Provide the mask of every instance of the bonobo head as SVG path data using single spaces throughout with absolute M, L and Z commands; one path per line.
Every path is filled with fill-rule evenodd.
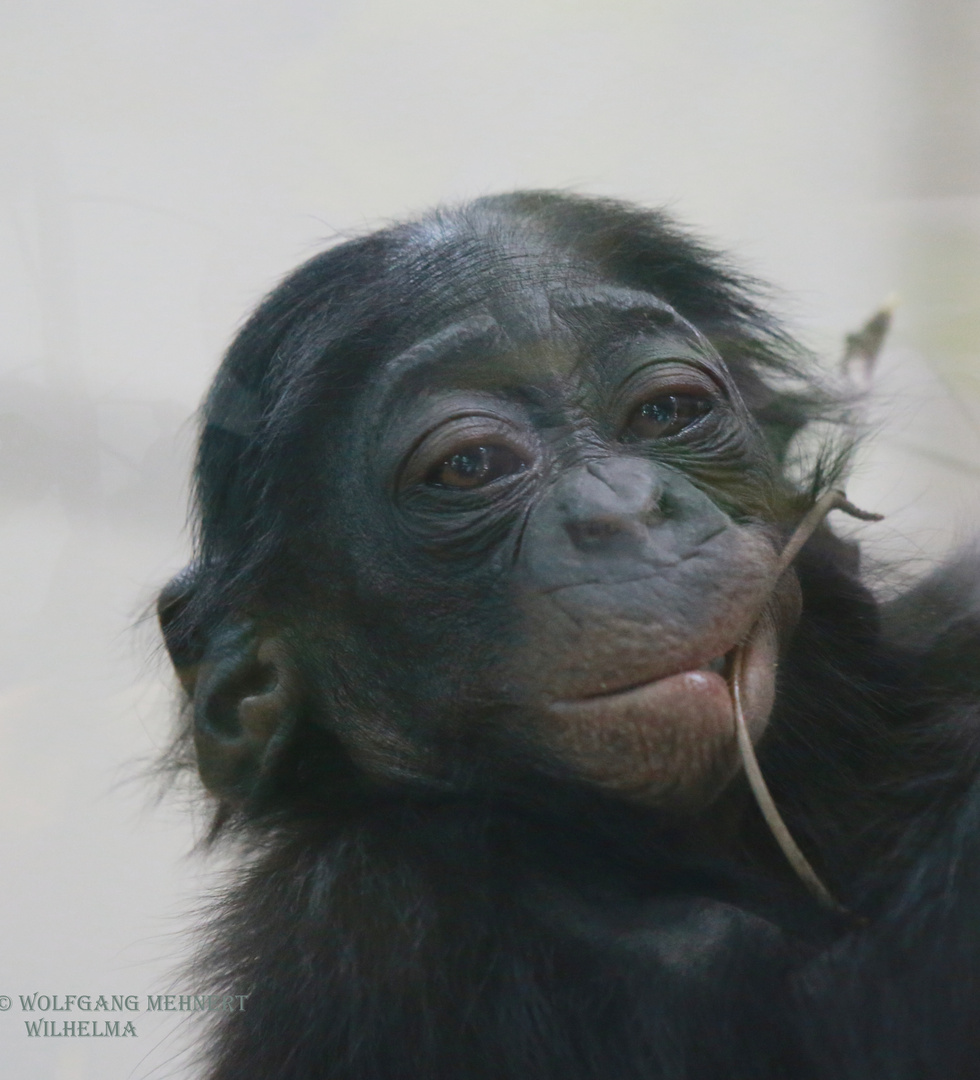
M 197 560 L 165 589 L 158 605 L 166 643 L 188 695 L 188 725 L 202 779 L 226 809 L 254 816 L 300 802 L 321 804 L 353 789 L 517 792 L 536 776 L 675 812 L 698 808 L 718 795 L 739 768 L 725 670 L 736 644 L 747 641 L 746 712 L 755 738 L 763 732 L 772 705 L 777 654 L 798 613 L 796 578 L 774 579 L 778 554 L 799 500 L 781 476 L 779 459 L 806 411 L 791 395 L 770 390 L 764 377 L 791 365 L 792 348 L 719 261 L 658 215 L 611 202 L 539 192 L 486 199 L 338 246 L 303 266 L 268 297 L 232 345 L 207 401 L 196 473 L 200 527 Z

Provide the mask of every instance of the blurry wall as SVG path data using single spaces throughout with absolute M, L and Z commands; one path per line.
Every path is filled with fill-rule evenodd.
M 980 8 L 968 0 L 831 0 L 818 6 L 712 0 L 359 0 L 216 0 L 206 5 L 177 0 L 13 0 L 0 15 L 0 991 L 14 1002 L 0 1017 L 3 1076 L 64 1079 L 189 1076 L 178 1019 L 138 1014 L 136 1040 L 28 1039 L 18 994 L 159 993 L 183 947 L 184 916 L 204 886 L 191 817 L 174 798 L 157 806 L 142 771 L 167 741 L 172 686 L 141 614 L 158 586 L 186 559 L 185 492 L 195 407 L 236 324 L 278 277 L 333 238 L 435 203 L 518 186 L 554 186 L 665 205 L 782 290 L 780 306 L 793 328 L 833 364 L 844 338 L 893 293 L 899 305 L 867 420 L 878 435 L 863 452 L 849 489 L 855 501 L 890 515 L 866 534 L 882 557 L 918 572 L 976 527 L 980 502 L 980 107 Z

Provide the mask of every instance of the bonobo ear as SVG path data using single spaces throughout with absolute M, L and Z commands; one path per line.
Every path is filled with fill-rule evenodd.
M 199 771 L 203 784 L 216 795 L 242 802 L 250 798 L 262 780 L 268 778 L 278 750 L 287 740 L 294 716 L 291 667 L 285 648 L 278 636 L 259 638 L 250 622 L 225 627 L 213 636 L 200 663 L 193 689 L 193 734 Z
M 175 670 L 192 703 L 194 744 L 201 781 L 214 795 L 239 803 L 252 797 L 263 780 L 268 779 L 279 750 L 287 740 L 295 717 L 295 671 L 280 637 L 258 632 L 254 623 L 246 618 L 226 620 L 209 634 L 194 632 L 182 617 L 195 587 L 185 576 L 172 581 L 162 593 L 158 605 L 160 624 Z

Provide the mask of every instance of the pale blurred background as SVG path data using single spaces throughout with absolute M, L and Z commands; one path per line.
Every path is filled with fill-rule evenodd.
M 356 231 L 438 202 L 522 186 L 557 186 L 666 206 L 781 290 L 780 307 L 794 329 L 834 364 L 844 339 L 890 295 L 898 298 L 895 326 L 880 363 L 869 423 L 879 435 L 863 452 L 849 489 L 854 501 L 889 514 L 885 524 L 863 529 L 881 556 L 919 572 L 980 525 L 980 6 L 971 0 L 833 0 L 808 6 L 765 0 L 416 0 L 297 0 L 190 3 L 185 0 L 7 0 L 0 9 L 0 937 L 0 989 L 15 1005 L 0 1015 L 0 1074 L 19 1080 L 189 1077 L 178 1018 L 137 1016 L 138 1039 L 27 1039 L 17 994 L 156 993 L 167 987 L 194 901 L 207 882 L 187 808 L 171 798 L 157 807 L 141 770 L 166 742 L 172 689 L 151 626 L 136 626 L 155 589 L 187 558 L 184 503 L 195 407 L 235 326 L 278 277 L 342 232 Z

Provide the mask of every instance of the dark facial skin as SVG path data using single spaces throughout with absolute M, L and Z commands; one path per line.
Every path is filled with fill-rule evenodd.
M 328 501 L 343 531 L 356 587 L 343 618 L 359 640 L 352 652 L 370 655 L 375 706 L 328 706 L 354 756 L 369 771 L 445 778 L 463 757 L 475 768 L 505 768 L 509 759 L 643 803 L 674 810 L 697 808 L 716 797 L 739 768 L 724 665 L 737 642 L 750 640 L 745 709 L 754 735 L 762 734 L 771 707 L 778 640 L 796 618 L 795 580 L 775 588 L 778 536 L 769 521 L 771 466 L 760 437 L 722 360 L 695 329 L 649 295 L 594 284 L 569 290 L 548 282 L 531 291 L 523 282 L 519 302 L 500 301 L 411 345 L 390 361 L 362 397 L 349 427 L 356 433 L 343 482 Z

